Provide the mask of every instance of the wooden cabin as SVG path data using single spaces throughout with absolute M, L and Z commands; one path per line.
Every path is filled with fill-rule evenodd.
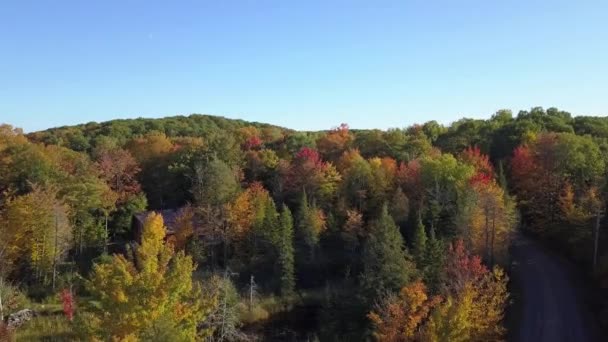
M 145 220 L 148 216 L 150 214 L 155 212 L 160 214 L 163 218 L 164 224 L 166 228 L 166 233 L 165 240 L 170 239 L 170 237 L 174 235 L 177 228 L 176 225 L 176 221 L 181 212 L 182 208 L 176 209 L 170 209 L 155 211 L 147 211 L 135 214 L 133 218 L 133 228 L 134 238 L 136 242 L 141 242 L 141 237 Z

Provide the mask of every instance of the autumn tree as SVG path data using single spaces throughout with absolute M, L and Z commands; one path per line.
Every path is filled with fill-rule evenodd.
M 371 212 L 377 214 L 382 207 L 382 205 L 390 200 L 396 184 L 397 166 L 396 162 L 394 159 L 387 157 L 381 159 L 376 157 L 368 160 L 371 172 L 371 176 L 369 188 L 370 191 L 369 196 L 369 208 Z
M 96 167 L 99 169 L 101 177 L 111 189 L 111 192 L 106 192 L 105 196 L 110 196 L 114 197 L 103 202 L 106 203 L 104 211 L 106 230 L 106 236 L 108 231 L 108 219 L 113 229 L 113 234 L 122 234 L 127 232 L 130 228 L 131 219 L 134 214 L 145 209 L 146 202 L 142 203 L 143 196 L 139 182 L 137 177 L 141 169 L 138 163 L 135 159 L 128 151 L 114 146 L 108 147 L 99 146 L 96 150 Z M 112 212 L 112 218 L 109 217 Z
M 88 156 L 68 149 L 56 146 L 47 146 L 45 153 L 52 161 L 56 168 L 55 180 L 52 184 L 56 186 L 59 198 L 70 207 L 70 220 L 74 230 L 73 235 L 79 254 L 82 254 L 87 247 L 97 248 L 105 246 L 107 236 L 104 223 L 109 214 L 114 208 L 116 197 L 112 190 L 101 177 L 100 172 Z
M 510 244 L 510 239 L 515 223 L 515 204 L 513 199 L 509 195 L 504 193 L 504 191 L 494 179 L 488 179 L 484 177 L 474 177 L 471 182 L 474 205 L 470 213 L 467 233 L 465 234 L 473 248 L 474 252 L 484 256 L 489 264 L 493 265 L 496 260 L 505 261 L 507 250 Z
M 508 303 L 509 294 L 507 288 L 508 278 L 503 269 L 497 266 L 491 270 L 486 272 L 479 282 L 474 285 L 476 292 L 474 298 L 474 303 L 472 312 L 473 322 L 472 334 L 476 339 L 486 341 L 503 339 L 507 331 L 503 324 L 502 325 L 505 315 L 505 310 Z
M 341 236 L 344 242 L 346 248 L 353 252 L 359 246 L 360 242 L 364 240 L 367 236 L 367 232 L 365 229 L 363 217 L 361 213 L 356 210 L 346 210 L 346 219 L 341 231 Z
M 237 130 L 237 138 L 241 145 L 241 149 L 248 150 L 257 149 L 261 147 L 263 143 L 262 139 L 260 137 L 261 134 L 257 127 L 251 126 L 246 126 L 248 127 L 243 127 Z
M 362 212 L 367 212 L 369 205 L 369 200 L 373 194 L 372 191 L 373 172 L 369 162 L 362 157 L 357 150 L 353 150 L 343 154 L 339 164 L 343 174 L 343 181 L 341 184 L 341 198 L 346 202 L 349 207 L 355 208 Z
M 284 180 L 285 190 L 292 195 L 292 199 L 298 198 L 304 192 L 312 199 L 324 203 L 331 201 L 336 194 L 339 185 L 341 180 L 341 176 L 332 163 L 323 161 L 317 151 L 311 148 L 303 147 L 295 156 L 292 162 L 285 171 Z
M 297 233 L 298 241 L 300 242 L 301 250 L 306 250 L 309 252 L 301 254 L 308 254 L 308 259 L 314 261 L 321 234 L 326 230 L 326 217 L 323 211 L 317 207 L 315 203 L 310 204 L 306 193 L 303 193 L 301 199 L 297 217 Z
M 403 191 L 405 196 L 408 200 L 409 208 L 412 212 L 422 212 L 423 201 L 426 199 L 426 193 L 421 174 L 421 161 L 417 159 L 406 163 L 401 163 L 397 171 L 397 181 Z
M 43 146 L 29 142 L 21 130 L 7 125 L 0 125 L 0 192 L 3 194 L 8 191 L 13 192 L 17 195 L 22 195 L 32 190 L 32 184 L 52 184 L 57 177 L 59 172 L 56 165 L 47 153 L 47 149 Z
M 349 126 L 343 122 L 340 126 L 331 130 L 325 135 L 319 138 L 316 143 L 317 148 L 323 157 L 327 160 L 335 162 L 342 154 L 347 149 L 348 149 L 353 140 L 353 136 L 349 131 Z
M 276 236 L 277 223 L 267 221 L 274 219 L 266 215 L 276 215 L 276 208 L 271 208 L 274 204 L 268 192 L 261 183 L 257 183 L 252 184 L 228 203 L 224 205 L 226 216 L 226 242 L 229 244 L 233 254 L 233 261 L 237 261 L 243 265 L 250 265 L 246 268 L 253 268 L 252 262 L 257 262 L 257 257 L 268 251 L 268 246 L 272 246 L 269 238 Z
M 441 302 L 441 298 L 438 296 L 429 297 L 425 285 L 420 281 L 416 281 L 411 284 L 402 288 L 397 295 L 389 295 L 376 305 L 373 311 L 368 314 L 368 317 L 372 323 L 374 328 L 373 335 L 376 341 L 387 342 L 414 341 L 422 338 L 420 333 L 430 314 L 432 309 Z
M 194 224 L 195 220 L 195 213 L 193 208 L 189 205 L 188 205 L 180 209 L 175 219 L 174 226 L 175 231 L 173 235 L 169 241 L 171 242 L 175 250 L 179 251 L 185 249 L 190 239 L 194 236 L 195 232 Z
M 599 146 L 592 138 L 566 133 L 546 133 L 515 149 L 511 163 L 511 178 L 522 214 L 523 221 L 530 230 L 542 236 L 549 236 L 566 242 L 570 238 L 568 230 L 562 231 L 560 223 L 569 222 L 564 219 L 564 210 L 569 211 L 564 201 L 573 203 L 582 202 L 592 188 L 596 187 L 602 183 L 606 167 L 606 163 L 601 156 Z M 571 186 L 572 194 L 563 194 Z M 588 239 L 582 239 L 578 243 L 584 243 Z M 572 210 L 571 217 L 577 216 Z
M 460 159 L 464 162 L 474 167 L 478 175 L 484 178 L 488 179 L 492 179 L 495 177 L 495 173 L 494 168 L 489 159 L 489 155 L 483 154 L 478 146 L 473 147 L 469 146 L 460 155 Z
M 100 151 L 96 165 L 100 172 L 102 177 L 114 192 L 118 194 L 118 201 L 124 203 L 127 198 L 140 192 L 141 187 L 137 179 L 137 175 L 142 170 L 135 159 L 128 151 L 117 148 L 116 149 Z
M 481 258 L 469 254 L 462 241 L 458 240 L 450 246 L 446 266 L 446 286 L 444 291 L 446 299 L 435 309 L 424 329 L 424 335 L 426 339 L 444 341 L 467 341 L 474 340 L 478 341 L 499 340 L 503 339 L 506 331 L 502 324 L 508 298 L 507 285 L 508 279 L 501 268 L 496 267 L 490 272 L 481 262 Z
M 449 296 L 435 309 L 421 334 L 423 340 L 434 341 L 467 342 L 475 339 L 471 332 L 472 328 L 472 322 L 473 290 L 471 286 L 467 285 L 463 290 L 456 295 Z
M 31 272 L 34 280 L 44 284 L 55 283 L 57 266 L 66 255 L 72 244 L 72 228 L 69 221 L 69 208 L 64 203 L 57 199 L 57 190 L 53 188 L 44 188 L 33 184 L 33 191 L 28 194 L 9 200 L 2 216 L 2 222 L 4 227 L 0 232 L 0 246 L 4 246 L 2 261 L 2 269 L 24 272 Z
M 245 155 L 245 166 L 244 171 L 245 179 L 250 182 L 259 181 L 269 186 L 275 183 L 278 175 L 277 172 L 280 160 L 275 151 L 268 149 L 261 149 L 263 150 L 248 151 Z
M 142 171 L 138 173 L 138 180 L 147 195 L 150 206 L 154 208 L 165 208 L 172 191 L 168 191 L 171 184 L 171 175 L 169 172 L 170 154 L 174 151 L 175 147 L 173 143 L 164 133 L 154 132 L 150 132 L 141 137 L 136 137 L 127 143 L 126 148 L 136 159 Z
M 111 262 L 95 265 L 90 279 L 87 283 L 87 288 L 96 304 L 89 307 L 90 313 L 82 322 L 88 327 L 89 336 L 106 340 L 145 340 L 164 332 L 159 329 L 170 329 L 173 333 L 172 339 L 176 341 L 190 341 L 213 332 L 208 329 L 198 330 L 199 326 L 214 308 L 216 302 L 214 298 L 207 298 L 202 294 L 200 285 L 193 282 L 192 276 L 195 266 L 190 257 L 181 252 L 175 253 L 171 245 L 164 243 L 165 231 L 162 216 L 154 213 L 148 216 L 145 221 L 140 245 L 135 248 L 133 259 L 128 259 L 122 255 L 113 255 Z

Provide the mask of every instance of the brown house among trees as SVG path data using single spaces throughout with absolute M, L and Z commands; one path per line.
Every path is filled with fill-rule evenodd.
M 139 242 L 141 241 L 141 236 L 145 220 L 148 216 L 150 214 L 155 212 L 160 214 L 163 218 L 164 224 L 166 228 L 166 237 L 174 235 L 177 227 L 175 226 L 176 220 L 179 214 L 180 209 L 165 209 L 167 210 L 153 211 L 146 211 L 139 213 L 135 213 L 133 220 L 133 229 L 135 240 Z

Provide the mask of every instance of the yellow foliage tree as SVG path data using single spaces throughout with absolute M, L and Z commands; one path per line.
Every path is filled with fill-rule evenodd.
M 390 296 L 379 305 L 368 316 L 374 326 L 374 331 L 373 335 L 377 341 L 387 342 L 410 341 L 419 340 L 421 337 L 419 333 L 428 316 L 431 311 L 440 301 L 440 297 L 436 296 L 429 298 L 427 294 L 425 285 L 420 281 L 416 281 L 410 285 L 402 288 L 398 296 Z
M 72 233 L 68 218 L 69 208 L 57 199 L 57 191 L 52 188 L 44 188 L 32 184 L 33 191 L 25 195 L 19 196 L 9 201 L 2 216 L 2 229 L 0 229 L 0 246 L 4 246 L 4 253 L 1 266 L 4 271 L 9 271 L 15 267 L 24 266 L 20 263 L 25 262 L 33 272 L 35 279 L 44 283 L 48 283 L 59 261 L 66 253 L 71 245 Z
M 227 214 L 228 228 L 228 237 L 231 242 L 236 242 L 243 241 L 251 231 L 255 224 L 259 224 L 263 220 L 265 208 L 269 205 L 272 200 L 268 192 L 261 183 L 256 182 L 235 198 L 232 202 L 225 205 Z
M 507 286 L 508 279 L 501 268 L 495 267 L 492 272 L 486 272 L 481 278 L 474 282 L 469 282 L 458 292 L 450 295 L 433 313 L 428 322 L 424 327 L 422 335 L 424 341 L 452 342 L 479 341 L 503 341 L 506 330 L 501 323 L 504 318 L 504 312 L 508 297 Z
M 492 265 L 497 261 L 504 261 L 506 257 L 511 234 L 515 223 L 515 209 L 514 202 L 509 197 L 505 195 L 504 191 L 494 180 L 487 182 L 481 182 L 473 185 L 473 189 L 475 196 L 475 205 L 472 209 L 469 218 L 469 231 L 467 236 L 472 247 L 472 251 L 476 254 L 484 256 L 485 260 Z
M 127 341 L 150 340 L 159 336 L 166 336 L 170 330 L 171 341 L 192 341 L 201 336 L 208 336 L 213 332 L 210 328 L 201 331 L 197 328 L 217 305 L 215 297 L 206 297 L 202 294 L 200 285 L 192 281 L 192 274 L 195 268 L 191 258 L 182 252 L 175 253 L 171 244 L 164 244 L 165 230 L 162 216 L 154 213 L 149 215 L 145 221 L 140 245 L 136 247 L 133 260 L 128 259 L 121 255 L 113 255 L 111 262 L 95 265 L 91 278 L 86 285 L 94 300 L 91 306 L 91 317 L 86 318 L 87 332 L 88 336 L 105 340 Z
M 447 298 L 433 313 L 428 323 L 423 330 L 423 341 L 444 342 L 466 342 L 474 340 L 471 334 L 472 322 L 472 310 L 474 298 L 474 290 L 471 284 L 467 284 L 461 292 L 456 296 Z
M 507 285 L 508 279 L 503 270 L 497 266 L 491 271 L 482 265 L 479 257 L 469 255 L 461 241 L 450 248 L 447 279 L 442 291 L 443 301 L 438 297 L 428 298 L 424 284 L 419 281 L 402 288 L 398 296 L 391 295 L 380 304 L 368 316 L 374 327 L 373 335 L 377 341 L 431 341 L 435 342 L 494 341 L 503 341 L 506 331 L 502 323 L 508 298 Z
M 472 325 L 471 330 L 471 334 L 477 341 L 492 341 L 501 340 L 507 331 L 501 323 L 504 318 L 504 312 L 508 297 L 507 285 L 508 279 L 503 269 L 499 267 L 494 267 L 493 271 L 485 273 L 481 280 L 473 284 L 474 294 L 471 312 L 471 319 Z

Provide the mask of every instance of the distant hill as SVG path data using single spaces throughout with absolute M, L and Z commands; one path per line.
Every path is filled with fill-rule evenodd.
M 487 119 L 472 119 L 464 118 L 446 126 L 430 121 L 402 129 L 384 131 L 372 129 L 351 130 L 355 139 L 354 147 L 358 148 L 366 156 L 375 154 L 370 151 L 379 146 L 399 144 L 416 145 L 411 139 L 420 129 L 434 146 L 451 153 L 458 153 L 468 146 L 478 146 L 495 161 L 509 156 L 513 149 L 521 143 L 524 132 L 551 132 L 574 133 L 578 135 L 590 135 L 597 139 L 608 140 L 608 117 L 573 116 L 568 112 L 552 108 L 533 107 L 528 111 L 521 111 L 515 115 L 510 110 L 500 110 Z M 264 135 L 278 137 L 292 137 L 296 144 L 313 145 L 319 136 L 325 135 L 326 131 L 310 132 L 301 132 L 273 125 L 236 119 L 230 119 L 219 116 L 194 114 L 187 116 L 177 116 L 154 119 L 118 119 L 100 123 L 94 122 L 72 126 L 64 126 L 31 133 L 27 135 L 30 141 L 65 146 L 77 151 L 91 151 L 97 144 L 99 139 L 110 138 L 121 146 L 133 138 L 151 132 L 161 132 L 170 137 L 204 137 L 213 134 L 231 134 L 241 128 L 253 126 L 262 131 Z M 371 143 L 383 140 L 377 147 Z
M 203 137 L 214 132 L 223 131 L 232 132 L 243 127 L 252 126 L 262 129 L 268 129 L 282 131 L 289 131 L 288 129 L 268 124 L 237 119 L 231 119 L 219 116 L 196 114 L 186 116 L 178 116 L 159 118 L 118 119 L 99 123 L 95 122 L 71 126 L 64 126 L 31 133 L 27 135 L 31 141 L 48 144 L 63 145 L 78 151 L 85 151 L 95 144 L 96 139 L 102 136 L 114 138 L 123 143 L 133 137 L 156 131 L 164 133 L 169 137 Z

